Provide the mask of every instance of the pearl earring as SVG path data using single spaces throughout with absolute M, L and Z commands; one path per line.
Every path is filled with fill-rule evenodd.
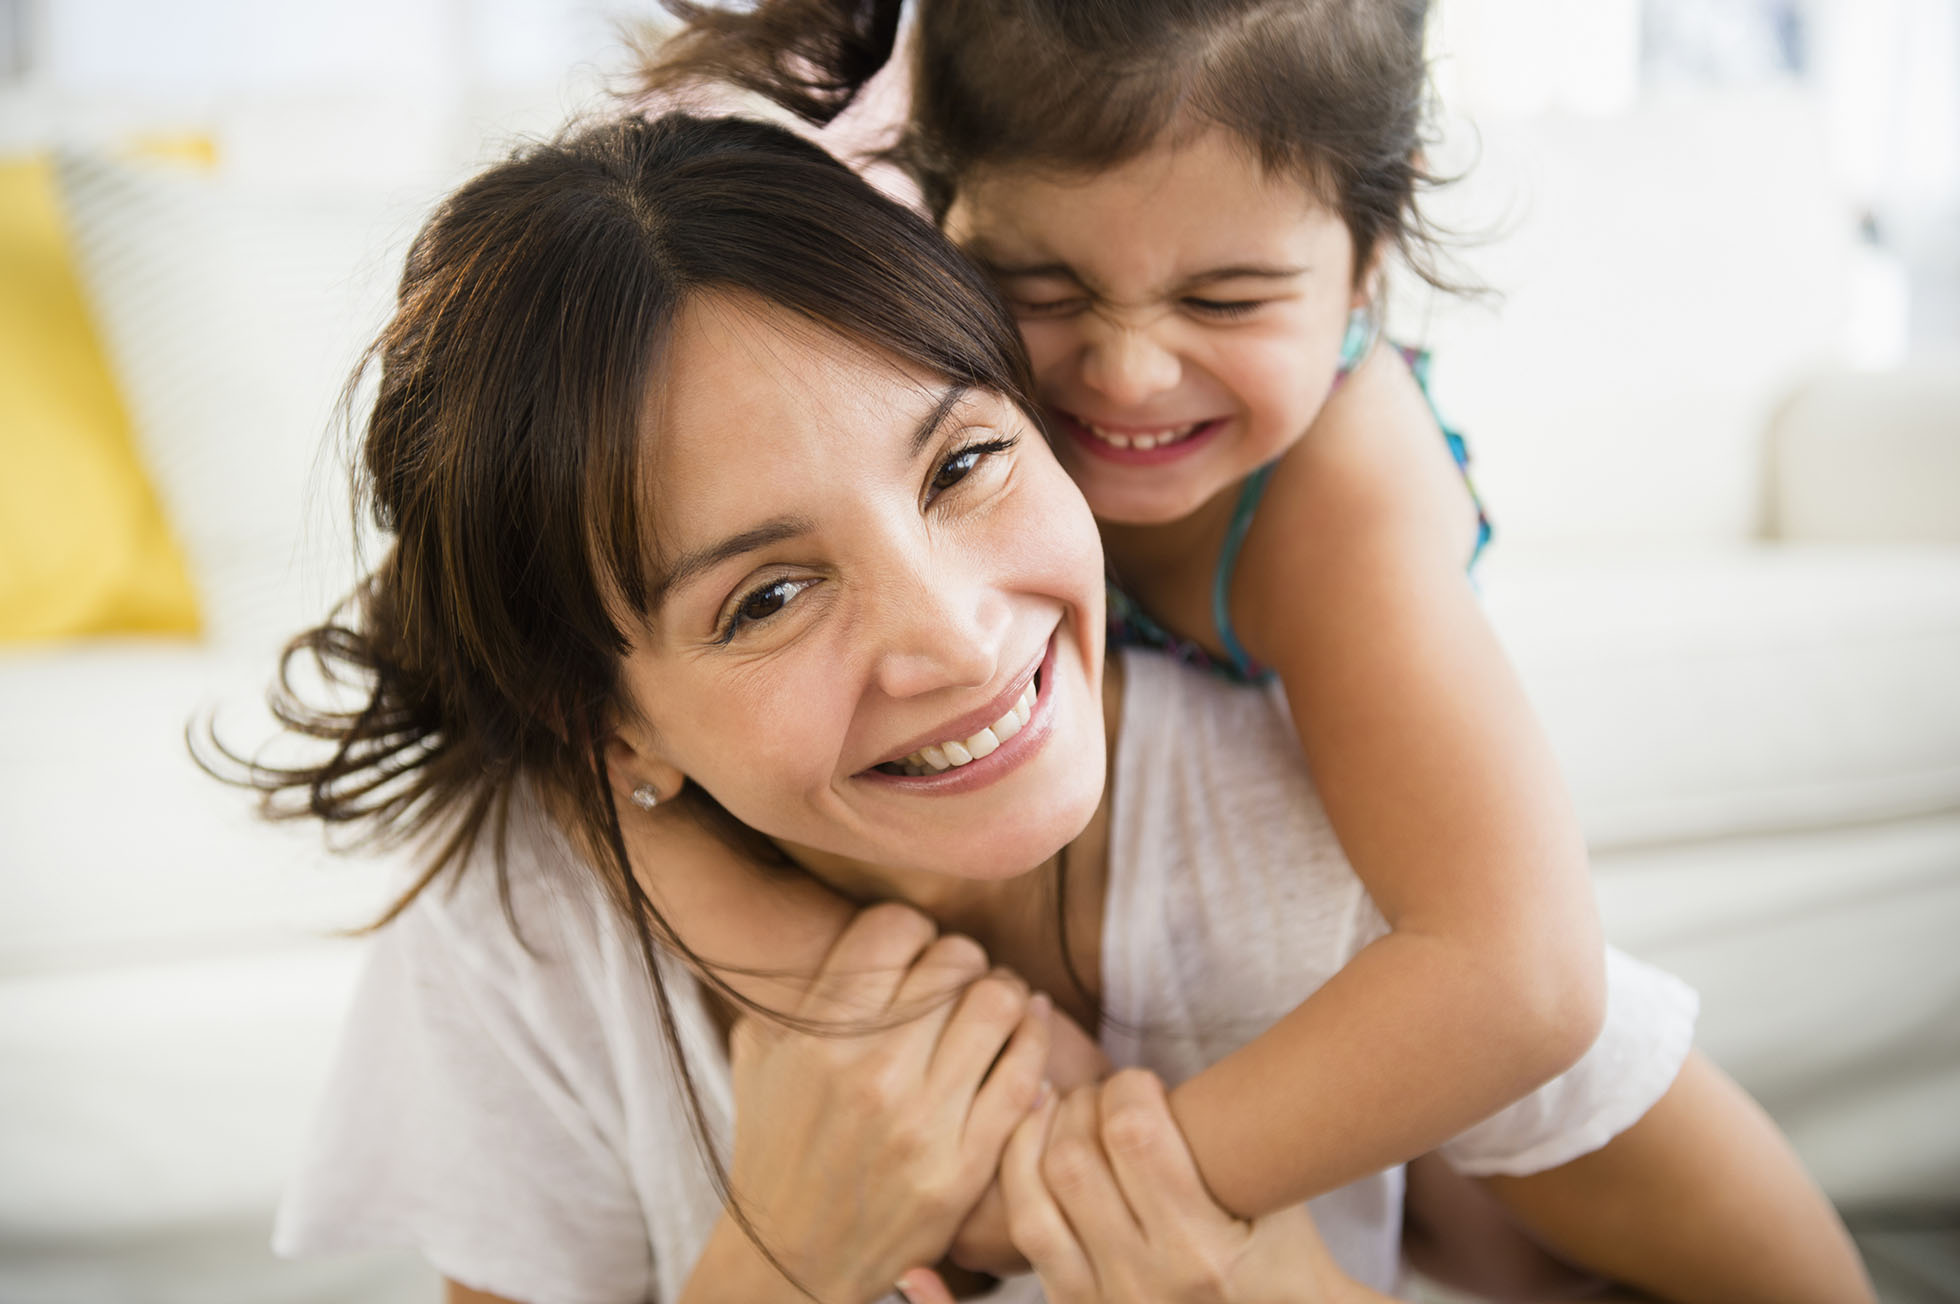
M 641 784 L 634 787 L 630 794 L 631 803 L 643 811 L 652 811 L 662 800 L 656 789 L 650 784 Z

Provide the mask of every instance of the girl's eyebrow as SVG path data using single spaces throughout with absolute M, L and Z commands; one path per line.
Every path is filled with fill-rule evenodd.
M 1080 276 L 1068 264 L 1058 261 L 1039 263 L 1016 264 L 990 257 L 982 253 L 975 252 L 970 255 L 987 271 L 998 278 L 1040 278 L 1068 280 L 1078 285 L 1084 284 Z
M 1304 275 L 1309 269 L 1303 265 L 1251 263 L 1239 263 L 1206 269 L 1184 277 L 1178 284 L 1178 289 L 1228 280 L 1285 280 Z M 1068 264 L 1058 261 L 1016 264 L 997 259 L 977 251 L 971 254 L 992 276 L 1001 279 L 1025 278 L 1065 280 L 1085 289 L 1090 288 L 1083 277 Z
M 1272 280 L 1286 279 L 1303 275 L 1309 268 L 1301 265 L 1249 264 L 1233 264 L 1205 270 L 1192 275 L 1183 282 L 1186 286 L 1216 281 L 1245 279 Z

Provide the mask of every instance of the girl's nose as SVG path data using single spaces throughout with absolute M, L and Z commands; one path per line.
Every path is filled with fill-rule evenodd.
M 1091 327 L 1090 337 L 1085 341 L 1081 363 L 1083 382 L 1116 406 L 1139 406 L 1178 384 L 1182 370 L 1177 354 L 1162 346 L 1145 327 L 1105 321 Z

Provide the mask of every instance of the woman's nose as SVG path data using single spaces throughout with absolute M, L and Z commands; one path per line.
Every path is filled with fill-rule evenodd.
M 1140 325 L 1101 321 L 1092 326 L 1084 345 L 1081 365 L 1083 382 L 1115 406 L 1138 406 L 1179 384 L 1181 365 L 1176 354 L 1154 338 L 1150 328 Z
M 1000 671 L 1009 624 L 1009 611 L 1003 595 L 964 576 L 944 573 L 952 568 L 913 567 L 902 582 L 891 587 L 884 611 L 887 639 L 876 670 L 881 690 L 893 698 L 908 698 L 946 688 L 981 687 L 994 683 Z

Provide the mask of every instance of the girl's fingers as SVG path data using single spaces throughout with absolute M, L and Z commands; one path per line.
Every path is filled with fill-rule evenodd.
M 1162 1083 L 1148 1070 L 1126 1069 L 1111 1076 L 1102 1086 L 1100 1102 L 1100 1135 L 1113 1175 L 1148 1240 L 1156 1241 L 1189 1229 L 1192 1220 L 1237 1221 L 1220 1208 L 1205 1185 L 1169 1107 Z
M 917 1268 L 904 1273 L 896 1284 L 899 1293 L 910 1304 L 955 1304 L 955 1298 L 937 1273 L 929 1268 Z
M 937 927 L 924 914 L 900 904 L 879 904 L 859 912 L 836 939 L 795 1013 L 805 1018 L 844 1022 L 883 1016 L 923 953 L 935 942 Z
M 1057 1112 L 1057 1098 L 1050 1093 L 1038 1108 L 1014 1129 L 1001 1158 L 999 1181 L 1006 1209 L 1010 1240 L 1040 1278 L 1049 1304 L 1086 1304 L 1094 1300 L 1096 1283 L 1087 1256 L 1061 1211 L 1049 1193 L 1040 1172 L 1047 1136 Z
M 1011 1038 L 971 1098 L 961 1141 L 968 1150 L 990 1157 L 1000 1154 L 1010 1135 L 1039 1102 L 1049 1053 L 1052 1017 L 1047 997 L 1038 995 L 1031 1000 Z M 931 1089 L 948 1093 L 961 1089 L 956 1082 L 938 1080 L 937 1071 Z
M 1144 1235 L 1110 1168 L 1101 1143 L 1099 1088 L 1093 1085 L 1073 1092 L 1060 1104 L 1041 1165 L 1041 1178 L 1101 1277 L 1102 1266 L 1142 1261 Z

